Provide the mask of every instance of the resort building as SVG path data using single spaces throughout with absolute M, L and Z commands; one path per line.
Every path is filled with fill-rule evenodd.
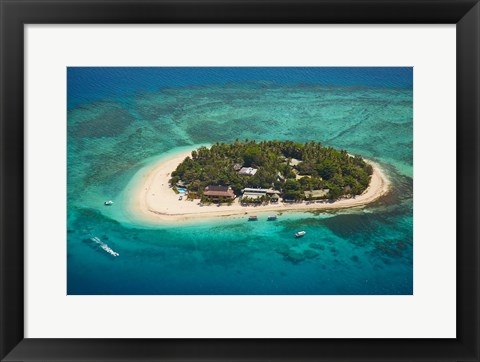
M 278 201 L 278 195 L 280 192 L 276 190 L 271 189 L 251 188 L 246 188 L 242 190 L 243 194 L 242 196 L 244 197 L 253 198 L 260 198 L 260 197 L 268 195 L 274 198 Z
M 239 172 L 239 175 L 246 176 L 254 176 L 257 171 L 257 169 L 250 167 L 242 167 Z
M 284 163 L 288 163 L 288 160 L 291 166 L 295 166 L 299 164 L 299 163 L 303 161 L 294 158 L 290 158 L 290 162 L 289 159 L 284 157 L 283 162 Z
M 304 193 L 306 198 L 309 198 L 316 199 L 325 197 L 329 192 L 331 190 L 327 189 L 320 189 L 322 190 L 318 190 L 306 191 Z
M 291 158 L 290 163 L 290 165 L 295 166 L 296 166 L 301 162 L 303 161 L 293 158 Z
M 254 199 L 259 198 L 263 196 L 266 196 L 266 193 L 264 192 L 244 192 L 242 196 L 243 197 L 247 197 L 251 199 Z
M 234 192 L 230 186 L 220 186 L 208 185 L 204 190 L 204 196 L 207 196 L 211 198 L 235 198 L 235 196 Z

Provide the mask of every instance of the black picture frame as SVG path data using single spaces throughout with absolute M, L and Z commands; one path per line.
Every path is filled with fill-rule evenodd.
M 216 361 L 325 361 L 329 360 L 450 361 L 479 361 L 479 211 L 479 128 L 480 6 L 477 0 L 386 0 L 382 1 L 356 0 L 270 0 L 247 1 L 235 0 L 166 0 L 140 1 L 38 0 L 0 0 L 1 22 L 1 136 L 0 193 L 1 295 L 0 357 L 2 361 L 97 361 L 101 360 Z M 457 338 L 453 339 L 28 339 L 24 338 L 24 102 L 24 24 L 130 24 L 134 23 L 258 23 L 273 24 L 308 23 L 347 23 L 456 24 L 457 94 L 457 325 Z

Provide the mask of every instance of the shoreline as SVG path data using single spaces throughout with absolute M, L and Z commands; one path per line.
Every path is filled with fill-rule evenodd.
M 129 201 L 126 206 L 129 214 L 139 221 L 161 224 L 171 221 L 186 221 L 197 220 L 215 217 L 248 216 L 255 214 L 265 213 L 324 211 L 343 209 L 365 206 L 377 200 L 388 192 L 390 183 L 380 166 L 373 162 L 366 160 L 373 168 L 373 173 L 368 187 L 363 194 L 359 195 L 354 198 L 338 200 L 332 203 L 288 203 L 280 202 L 263 206 L 242 206 L 237 197 L 232 205 L 209 205 L 199 206 L 200 200 L 189 201 L 185 199 L 180 201 L 177 194 L 169 187 L 170 174 L 186 157 L 191 155 L 191 150 L 177 153 L 164 158 L 145 168 L 137 181 L 127 192 Z

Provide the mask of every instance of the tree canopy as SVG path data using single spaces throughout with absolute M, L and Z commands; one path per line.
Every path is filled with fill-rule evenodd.
M 361 194 L 368 186 L 373 170 L 371 165 L 365 162 L 361 156 L 350 156 L 347 151 L 323 146 L 317 142 L 300 143 L 291 141 L 265 141 L 259 142 L 246 140 L 242 141 L 236 140 L 233 144 L 217 143 L 208 148 L 201 147 L 194 151 L 172 172 L 171 185 L 176 185 L 179 181 L 183 181 L 189 191 L 201 196 L 205 187 L 209 185 L 230 185 L 237 196 L 241 195 L 243 189 L 247 187 L 258 188 L 274 188 L 281 192 L 283 199 L 301 200 L 306 198 L 305 191 L 326 189 L 330 191 L 321 198 L 336 199 L 343 196 Z M 241 176 L 238 171 L 238 165 L 256 168 L 257 172 L 252 176 Z

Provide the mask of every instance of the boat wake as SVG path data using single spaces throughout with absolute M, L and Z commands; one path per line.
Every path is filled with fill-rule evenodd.
M 119 253 L 110 248 L 107 244 L 103 242 L 97 237 L 93 237 L 89 239 L 99 245 L 99 247 L 111 255 L 115 257 L 119 256 Z

